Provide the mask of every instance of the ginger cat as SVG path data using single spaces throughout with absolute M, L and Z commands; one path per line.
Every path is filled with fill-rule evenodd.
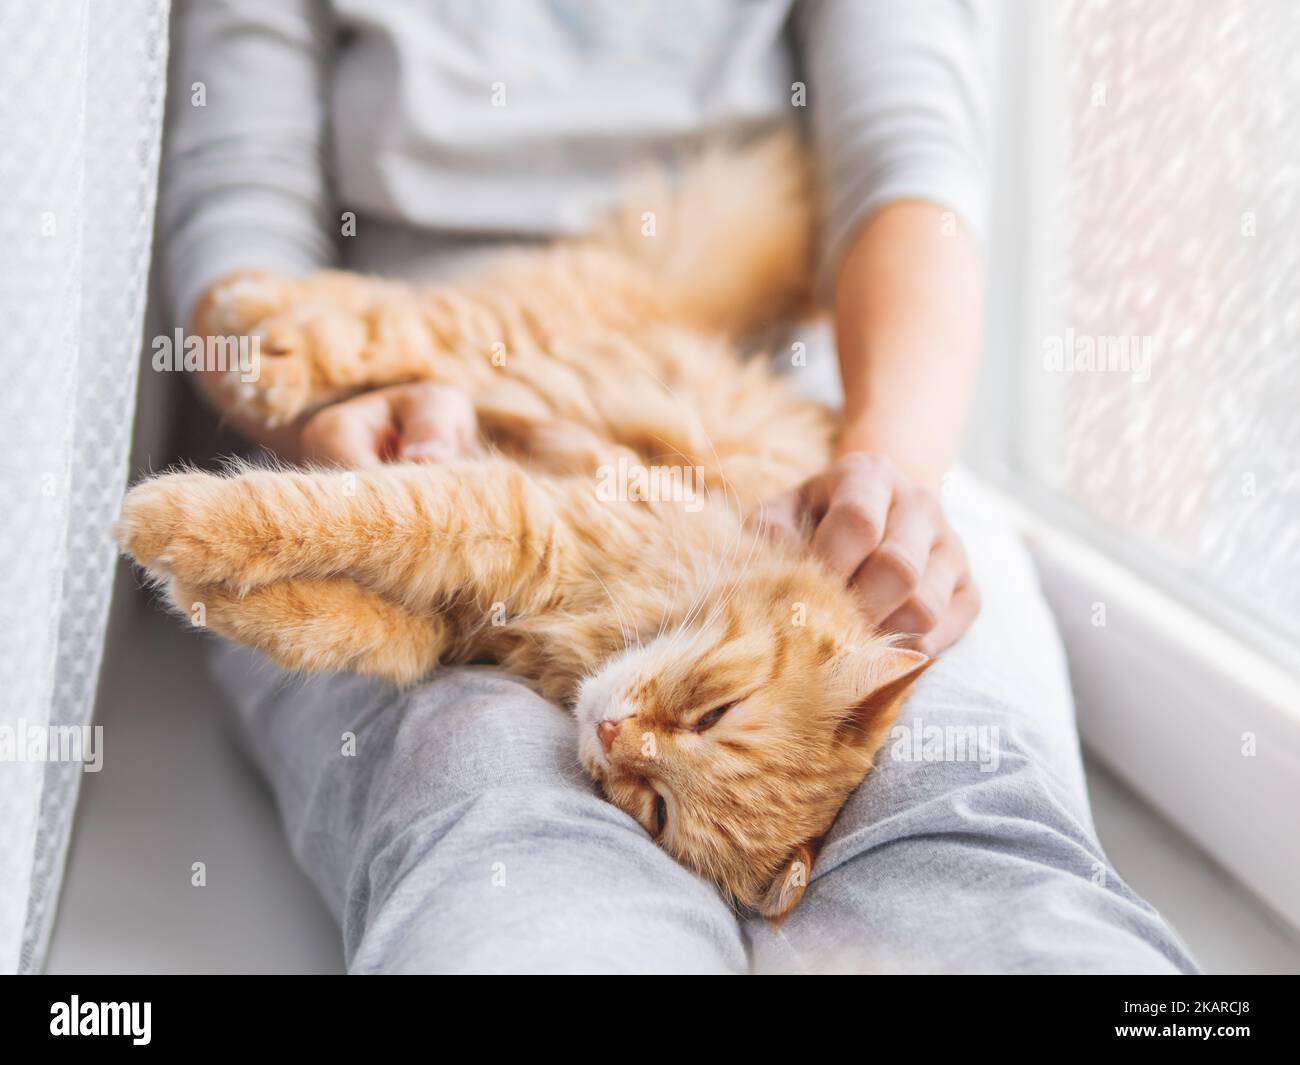
M 507 256 L 476 277 L 427 287 L 331 272 L 299 280 L 268 275 L 231 282 L 204 308 L 214 333 L 262 338 L 261 379 L 236 382 L 244 409 L 274 423 L 360 389 L 419 379 L 454 385 L 469 394 L 478 417 L 482 455 L 441 465 L 391 465 L 359 471 L 242 468 L 227 476 L 185 471 L 153 477 L 128 492 L 117 532 L 122 547 L 160 583 L 181 613 L 204 603 L 207 625 L 294 670 L 353 671 L 409 685 L 444 663 L 494 660 L 576 714 L 581 759 L 610 801 L 637 820 L 667 851 L 742 906 L 780 920 L 801 898 L 819 841 L 869 769 L 910 686 L 929 662 L 866 627 L 848 590 L 799 547 L 765 536 L 754 508 L 826 465 L 833 422 L 828 410 L 799 397 L 760 360 L 741 361 L 737 339 L 807 302 L 813 240 L 807 175 L 795 140 L 780 135 L 744 149 L 705 153 L 672 188 L 662 181 L 630 200 L 622 215 L 588 238 Z M 597 490 L 613 470 L 700 469 L 699 493 L 675 499 L 626 498 Z

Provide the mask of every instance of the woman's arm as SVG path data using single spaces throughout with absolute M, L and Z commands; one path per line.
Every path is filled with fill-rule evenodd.
M 173 11 L 175 51 L 170 68 L 169 126 L 159 209 L 168 294 L 177 323 L 188 324 L 201 294 L 221 277 L 249 269 L 299 276 L 337 263 L 335 206 L 327 175 L 328 99 L 334 32 L 333 18 L 324 0 L 224 0 L 220 3 L 186 0 Z
M 337 264 L 333 199 L 326 172 L 328 93 L 335 26 L 325 0 L 226 0 L 220 3 L 186 0 L 173 7 L 175 52 L 170 65 L 168 133 L 159 203 L 159 223 L 166 288 L 174 320 L 194 335 L 210 335 L 210 291 L 219 280 L 238 274 L 262 271 L 297 276 Z M 297 449 L 297 430 L 270 431 L 233 413 L 219 373 L 200 373 L 198 383 L 206 399 L 245 436 L 292 458 Z
M 844 257 L 835 282 L 835 320 L 846 402 L 836 451 L 841 459 L 812 488 L 824 496 L 826 517 L 814 535 L 814 547 L 858 589 L 869 617 L 889 630 L 913 634 L 912 646 L 929 654 L 939 653 L 962 635 L 979 611 L 979 598 L 960 539 L 947 520 L 937 498 L 941 478 L 955 456 L 971 392 L 981 336 L 982 270 L 973 242 L 947 211 L 931 204 L 909 201 L 886 206 L 866 224 Z
M 817 286 L 824 299 L 833 300 L 845 402 L 835 464 L 772 507 L 778 523 L 800 508 L 817 517 L 811 547 L 860 594 L 866 616 L 886 629 L 914 635 L 913 646 L 934 655 L 960 637 L 978 612 L 979 600 L 960 540 L 945 518 L 938 497 L 939 484 L 957 449 L 972 384 L 981 335 L 982 276 L 976 240 L 984 214 L 983 154 L 986 103 L 977 3 L 972 0 L 807 0 L 796 11 L 822 193 L 823 249 Z
M 817 291 L 834 307 L 845 400 L 840 452 L 862 450 L 886 454 L 905 471 L 934 490 L 955 453 L 972 384 L 981 334 L 982 277 L 978 242 L 986 211 L 987 74 L 983 51 L 984 4 L 975 0 L 808 0 L 797 7 L 795 30 L 808 87 L 811 134 L 819 171 L 823 229 Z
M 934 491 L 956 454 L 974 381 L 982 333 L 982 266 L 972 238 L 947 210 L 927 202 L 901 202 L 884 208 L 866 224 L 843 258 L 835 282 L 835 323 L 844 394 L 843 422 L 836 449 L 839 454 L 861 451 L 889 456 L 904 472 Z
M 213 335 L 213 292 L 228 280 L 265 273 L 299 277 L 338 264 L 336 205 L 328 177 L 328 113 L 335 23 L 325 0 L 189 0 L 174 7 L 176 51 L 171 68 L 171 127 L 159 210 L 168 292 L 175 317 L 193 336 Z M 422 384 L 383 389 L 329 406 L 297 424 L 270 429 L 236 410 L 223 373 L 196 374 L 203 397 L 242 435 L 291 461 L 336 462 L 351 466 L 371 465 L 396 457 L 434 460 L 463 452 L 472 443 L 473 411 L 454 390 Z

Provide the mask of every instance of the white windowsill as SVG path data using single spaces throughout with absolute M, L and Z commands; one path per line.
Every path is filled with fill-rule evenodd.
M 994 488 L 991 493 L 1022 530 L 1038 563 L 1044 591 L 1055 612 L 1069 658 L 1081 735 L 1087 747 L 1117 775 L 1251 889 L 1266 906 L 1295 929 L 1300 929 L 1300 736 L 1300 680 L 1268 656 L 1023 504 Z M 1105 604 L 1105 627 L 1095 626 L 1095 604 Z M 1254 737 L 1254 755 L 1242 753 L 1250 735 Z

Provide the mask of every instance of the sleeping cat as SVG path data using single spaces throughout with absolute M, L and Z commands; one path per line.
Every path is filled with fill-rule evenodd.
M 780 135 L 739 150 L 705 152 L 676 183 L 649 183 L 614 219 L 587 238 L 509 255 L 474 277 L 427 287 L 333 272 L 310 277 L 246 276 L 219 288 L 200 311 L 213 334 L 258 336 L 263 357 L 257 382 L 232 381 L 243 409 L 272 425 L 361 389 L 420 379 L 453 385 L 468 394 L 478 419 L 480 454 L 441 465 L 397 464 L 357 471 L 239 468 L 227 475 L 182 471 L 151 478 L 128 492 L 116 534 L 125 551 L 166 587 L 172 605 L 189 616 L 201 602 L 206 625 L 294 670 L 351 671 L 409 685 L 445 664 L 493 659 L 575 713 L 581 760 L 611 802 L 633 817 L 674 857 L 712 882 L 734 903 L 780 920 L 802 896 L 817 846 L 847 798 L 865 777 L 906 693 L 929 661 L 869 629 L 851 593 L 800 546 L 766 535 L 757 505 L 826 466 L 833 423 L 829 411 L 795 394 L 762 360 L 741 361 L 740 340 L 806 306 L 813 253 L 807 177 L 796 141 Z M 629 491 L 600 490 L 628 470 L 643 474 Z

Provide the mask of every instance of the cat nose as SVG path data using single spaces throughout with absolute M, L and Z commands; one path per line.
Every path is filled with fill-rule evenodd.
M 611 749 L 619 730 L 620 723 L 610 720 L 602 720 L 597 724 L 596 729 L 598 737 L 604 750 L 608 753 Z

